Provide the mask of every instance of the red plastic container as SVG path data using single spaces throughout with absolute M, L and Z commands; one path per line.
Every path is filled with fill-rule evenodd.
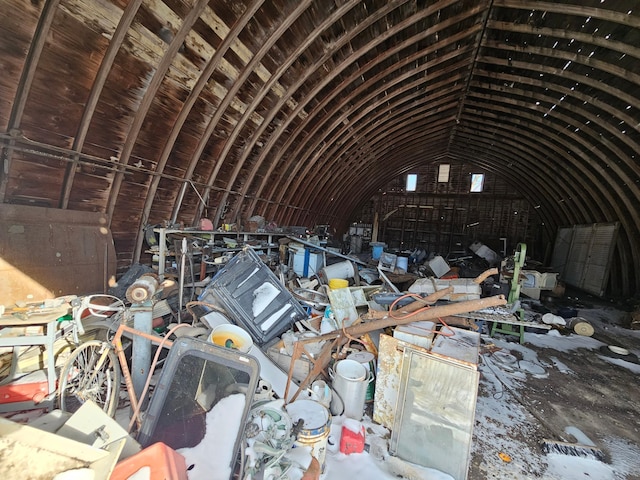
M 148 478 L 152 480 L 188 480 L 185 458 L 167 445 L 161 442 L 157 442 L 144 449 L 138 453 L 130 457 L 119 462 L 116 466 L 109 480 L 126 480 L 145 466 L 150 468 L 150 474 Z
M 354 432 L 354 424 L 350 424 L 349 426 L 343 425 L 342 427 L 340 445 L 340 452 L 345 454 L 360 453 L 364 452 L 365 438 L 365 430 L 363 425 L 359 424 L 360 432 Z
M 34 402 L 38 403 L 47 397 L 49 387 L 46 375 L 43 371 L 39 370 L 31 373 L 0 387 L 0 404 L 8 404 L 16 402 Z

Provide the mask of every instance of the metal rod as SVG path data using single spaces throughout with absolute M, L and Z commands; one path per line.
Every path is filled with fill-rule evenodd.
M 132 374 L 133 386 L 140 403 L 145 403 L 145 399 L 141 397 L 147 377 L 150 373 L 151 355 L 151 343 L 148 339 L 138 336 L 134 336 L 133 340 L 132 365 Z M 149 302 L 149 305 L 141 306 L 135 308 L 134 317 L 134 328 L 139 331 L 150 334 L 152 330 L 152 306 Z
M 368 264 L 358 259 L 332 251 L 320 246 L 304 240 L 300 239 L 296 237 L 287 235 L 287 238 L 291 239 L 304 245 L 312 247 L 327 253 L 353 262 L 365 266 L 369 265 Z

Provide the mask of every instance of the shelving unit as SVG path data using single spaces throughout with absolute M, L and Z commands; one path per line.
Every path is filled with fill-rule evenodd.
M 176 256 L 175 252 L 172 253 L 167 247 L 167 240 L 173 238 L 180 240 L 185 237 L 202 244 L 203 247 L 209 244 L 210 248 L 209 253 L 214 254 L 221 254 L 240 251 L 249 241 L 262 239 L 260 246 L 250 245 L 254 248 L 266 250 L 267 255 L 271 255 L 273 249 L 277 249 L 278 245 L 274 244 L 274 239 L 285 236 L 285 233 L 262 232 L 243 232 L 209 231 L 183 229 L 161 228 L 155 228 L 154 232 L 159 234 L 158 245 L 158 251 L 151 252 L 158 255 L 158 274 L 161 279 L 164 279 L 166 268 L 167 258 Z M 237 247 L 221 247 L 215 246 L 215 240 L 224 238 L 233 239 L 237 241 Z

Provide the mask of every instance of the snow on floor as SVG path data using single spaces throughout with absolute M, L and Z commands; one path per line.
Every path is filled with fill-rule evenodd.
M 527 438 L 533 419 L 516 398 L 528 375 L 535 375 L 541 378 L 539 370 L 530 368 L 531 364 L 541 368 L 555 368 L 566 374 L 574 373 L 564 364 L 551 355 L 551 364 L 539 360 L 537 353 L 527 346 L 494 338 L 485 339 L 501 349 L 491 355 L 483 355 L 480 367 L 482 377 L 476 410 L 476 423 L 473 453 L 497 452 L 493 455 L 484 454 L 481 469 L 488 478 L 499 480 L 524 479 L 559 480 L 623 480 L 640 472 L 640 448 L 618 438 L 604 437 L 604 443 L 611 454 L 611 464 L 592 459 L 554 453 L 543 455 L 537 449 L 515 438 Z M 525 333 L 526 342 L 536 346 L 567 352 L 580 348 L 597 351 L 604 343 L 592 338 L 573 334 L 565 336 L 552 329 L 548 334 Z M 597 357 L 630 370 L 635 373 L 640 373 L 640 365 L 602 355 Z M 509 464 L 499 457 L 498 452 L 505 453 L 509 456 Z M 512 351 L 518 352 L 523 360 L 517 361 Z
M 633 363 L 620 359 L 610 357 L 603 355 L 598 355 L 599 358 L 603 360 L 612 364 L 620 366 L 625 368 L 636 374 L 640 374 L 640 365 Z
M 437 470 L 404 462 L 394 457 L 389 456 L 387 448 L 388 443 L 387 438 L 391 433 L 385 428 L 372 422 L 366 414 L 362 421 L 367 431 L 366 441 L 370 448 L 369 452 L 347 455 L 339 452 L 339 448 L 342 425 L 345 420 L 343 416 L 333 417 L 331 430 L 329 450 L 326 457 L 325 473 L 320 477 L 324 480 L 352 480 L 356 479 L 395 480 L 402 478 L 412 480 L 452 480 L 451 476 Z

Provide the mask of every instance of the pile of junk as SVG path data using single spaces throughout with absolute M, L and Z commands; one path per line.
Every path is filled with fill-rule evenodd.
M 362 422 L 366 418 L 390 430 L 388 453 L 403 460 L 445 472 L 455 479 L 467 478 L 479 377 L 478 362 L 482 321 L 491 321 L 503 327 L 522 325 L 515 306 L 501 293 L 492 295 L 482 284 L 499 276 L 498 268 L 490 268 L 474 278 L 446 278 L 441 257 L 433 262 L 430 276 L 417 277 L 406 291 L 397 287 L 406 278 L 386 252 L 375 252 L 375 266 L 358 258 L 327 251 L 334 261 L 312 278 L 291 277 L 285 268 L 272 268 L 248 246 L 232 256 L 198 292 L 197 299 L 183 299 L 183 289 L 153 273 L 132 272 L 122 295 L 67 296 L 39 304 L 5 309 L 0 320 L 0 472 L 3 478 L 22 478 L 25 469 L 35 469 L 28 478 L 61 478 L 124 479 L 131 478 L 300 479 L 320 478 L 325 470 L 329 441 L 346 454 L 363 452 L 368 444 Z M 344 422 L 340 438 L 329 438 L 333 421 L 340 416 Z M 178 309 L 170 302 L 178 289 Z M 28 462 L 37 450 L 38 462 Z

